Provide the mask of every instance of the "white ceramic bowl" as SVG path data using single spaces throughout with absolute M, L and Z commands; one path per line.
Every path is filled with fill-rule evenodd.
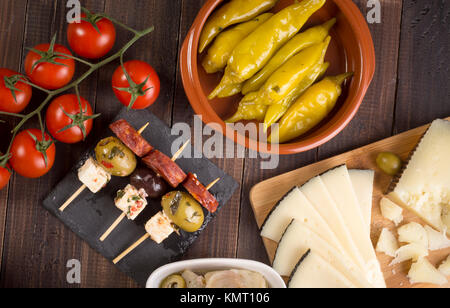
M 270 288 L 286 288 L 286 285 L 280 275 L 270 267 L 262 263 L 250 260 L 234 259 L 197 259 L 195 260 L 181 261 L 163 266 L 152 273 L 147 282 L 146 287 L 149 288 L 159 288 L 164 279 L 173 274 L 182 272 L 185 270 L 190 270 L 194 272 L 207 272 L 219 270 L 239 269 L 248 270 L 260 273 L 264 276 L 268 283 Z

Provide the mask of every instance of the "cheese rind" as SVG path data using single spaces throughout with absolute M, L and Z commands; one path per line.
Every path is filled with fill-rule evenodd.
M 288 288 L 325 288 L 329 289 L 334 288 L 356 288 L 356 286 L 352 283 L 343 275 L 327 262 L 318 254 L 313 251 L 309 251 L 306 255 L 303 256 L 293 273 L 288 284 Z
M 420 143 L 407 166 L 393 192 L 391 193 L 392 197 L 401 202 L 403 206 L 413 211 L 433 227 L 441 231 L 447 231 L 450 236 L 450 159 L 450 122 L 443 120 L 436 120 L 432 124 Z
M 325 184 L 327 189 L 342 215 L 355 243 L 359 249 L 365 263 L 365 269 L 369 282 L 380 288 L 386 288 L 386 283 L 369 234 L 362 215 L 361 209 L 359 204 L 351 182 L 347 167 L 344 165 L 331 170 L 320 176 Z
M 372 217 L 373 192 L 375 172 L 372 170 L 349 170 L 349 173 L 352 184 L 360 205 L 364 220 L 368 228 L 368 232 L 370 233 Z
M 381 233 L 376 249 L 377 252 L 385 253 L 387 255 L 394 258 L 399 247 L 397 240 L 393 234 L 393 233 L 388 230 L 388 229 L 384 228 Z

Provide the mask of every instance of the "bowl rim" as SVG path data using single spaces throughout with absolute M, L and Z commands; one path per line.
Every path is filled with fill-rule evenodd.
M 376 62 L 375 51 L 373 39 L 367 23 L 360 10 L 352 0 L 327 0 L 333 1 L 348 21 L 356 37 L 361 55 L 361 72 L 359 80 L 360 86 L 353 97 L 351 106 L 326 130 L 313 138 L 274 146 L 241 135 L 224 122 L 216 113 L 209 103 L 202 103 L 207 99 L 201 92 L 200 80 L 193 76 L 198 76 L 198 47 L 201 30 L 212 12 L 225 0 L 208 0 L 199 12 L 184 41 L 180 51 L 180 68 L 182 81 L 185 92 L 190 104 L 197 115 L 201 115 L 203 123 L 217 131 L 217 123 L 221 128 L 225 137 L 242 146 L 261 153 L 287 155 L 302 153 L 316 148 L 328 142 L 335 137 L 353 120 L 361 105 L 375 74 Z M 344 103 L 348 103 L 348 97 Z
M 165 265 L 159 268 L 151 274 L 146 283 L 146 288 L 159 288 L 163 280 L 170 275 L 181 272 L 185 270 L 200 271 L 209 271 L 235 269 L 243 269 L 261 273 L 265 278 L 271 288 L 286 288 L 286 284 L 282 278 L 274 269 L 267 265 L 258 261 L 242 259 L 222 258 L 206 258 L 202 259 L 196 259 L 176 262 Z

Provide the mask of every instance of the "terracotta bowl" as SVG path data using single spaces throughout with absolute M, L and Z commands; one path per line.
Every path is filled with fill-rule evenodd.
M 226 1 L 222 0 L 209 0 L 200 11 L 192 26 L 182 47 L 180 57 L 181 74 L 186 94 L 196 114 L 201 115 L 204 123 L 217 130 L 221 130 L 225 136 L 246 147 L 259 152 L 281 154 L 293 154 L 307 151 L 315 148 L 329 141 L 337 135 L 346 127 L 356 114 L 361 104 L 375 72 L 375 55 L 373 41 L 365 19 L 355 4 L 350 0 L 328 0 L 325 6 L 313 15 L 303 29 L 322 23 L 333 17 L 337 17 L 337 23 L 331 32 L 332 40 L 325 60 L 332 63 L 326 75 L 335 75 L 351 71 L 355 73 L 354 77 L 344 88 L 344 92 L 332 113 L 311 132 L 279 147 L 269 145 L 265 142 L 249 138 L 247 134 L 243 135 L 227 125 L 223 121 L 235 113 L 242 96 L 238 95 L 225 99 L 208 100 L 206 96 L 217 86 L 223 74 L 207 74 L 201 65 L 202 55 L 198 54 L 199 39 L 203 26 L 213 11 Z M 294 3 L 294 0 L 281 0 L 272 11 L 277 12 L 283 8 Z

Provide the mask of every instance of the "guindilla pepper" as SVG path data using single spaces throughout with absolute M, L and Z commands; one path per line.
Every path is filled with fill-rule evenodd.
M 301 81 L 295 89 L 291 91 L 287 97 L 281 101 L 276 104 L 270 106 L 267 111 L 265 117 L 264 124 L 264 128 L 265 132 L 275 123 L 284 116 L 284 115 L 289 109 L 292 104 L 310 87 L 318 80 L 322 78 L 325 74 L 330 64 L 331 63 L 321 63 L 316 66 L 305 79 Z
M 248 21 L 265 12 L 273 8 L 279 0 L 231 0 L 213 13 L 208 20 L 203 28 L 200 39 L 199 48 L 199 53 L 202 53 L 206 48 L 214 39 L 217 35 L 228 27 L 236 24 Z
M 342 92 L 342 84 L 347 78 L 353 75 L 353 73 L 349 73 L 333 77 L 326 77 L 320 82 L 311 87 L 293 104 L 280 121 L 278 126 L 272 132 L 268 140 L 270 143 L 284 143 L 294 139 L 303 135 L 309 131 L 326 118 L 335 106 L 338 99 Z
M 218 35 L 209 49 L 207 55 L 203 58 L 202 64 L 205 70 L 209 74 L 215 73 L 224 69 L 235 47 L 246 37 L 258 27 L 274 15 L 270 13 L 265 13 L 247 22 L 235 26 Z
M 263 121 L 267 110 L 269 106 L 259 105 L 255 103 L 255 102 L 258 92 L 253 92 L 248 94 L 243 98 L 239 104 L 238 111 L 229 119 L 224 122 L 233 123 L 244 120 L 252 120 Z
M 229 60 L 223 77 L 220 83 L 214 91 L 210 94 L 209 99 L 215 98 L 226 85 L 242 83 L 254 76 L 272 57 L 279 49 L 295 35 L 297 34 L 310 17 L 325 4 L 326 0 L 303 0 L 302 2 L 294 4 L 280 11 L 259 27 L 236 46 Z
M 265 105 L 272 105 L 282 100 L 301 82 L 318 63 L 323 63 L 331 38 L 330 36 L 325 41 L 319 44 L 314 45 L 300 52 L 284 64 L 276 71 L 272 75 L 266 82 L 263 87 L 259 90 L 258 103 Z
M 336 17 L 323 24 L 312 28 L 311 28 L 295 36 L 279 50 L 263 69 L 250 79 L 245 82 L 242 91 L 244 95 L 254 91 L 258 91 L 276 70 L 299 52 L 313 45 L 323 42 L 328 35 L 330 30 L 336 22 Z

